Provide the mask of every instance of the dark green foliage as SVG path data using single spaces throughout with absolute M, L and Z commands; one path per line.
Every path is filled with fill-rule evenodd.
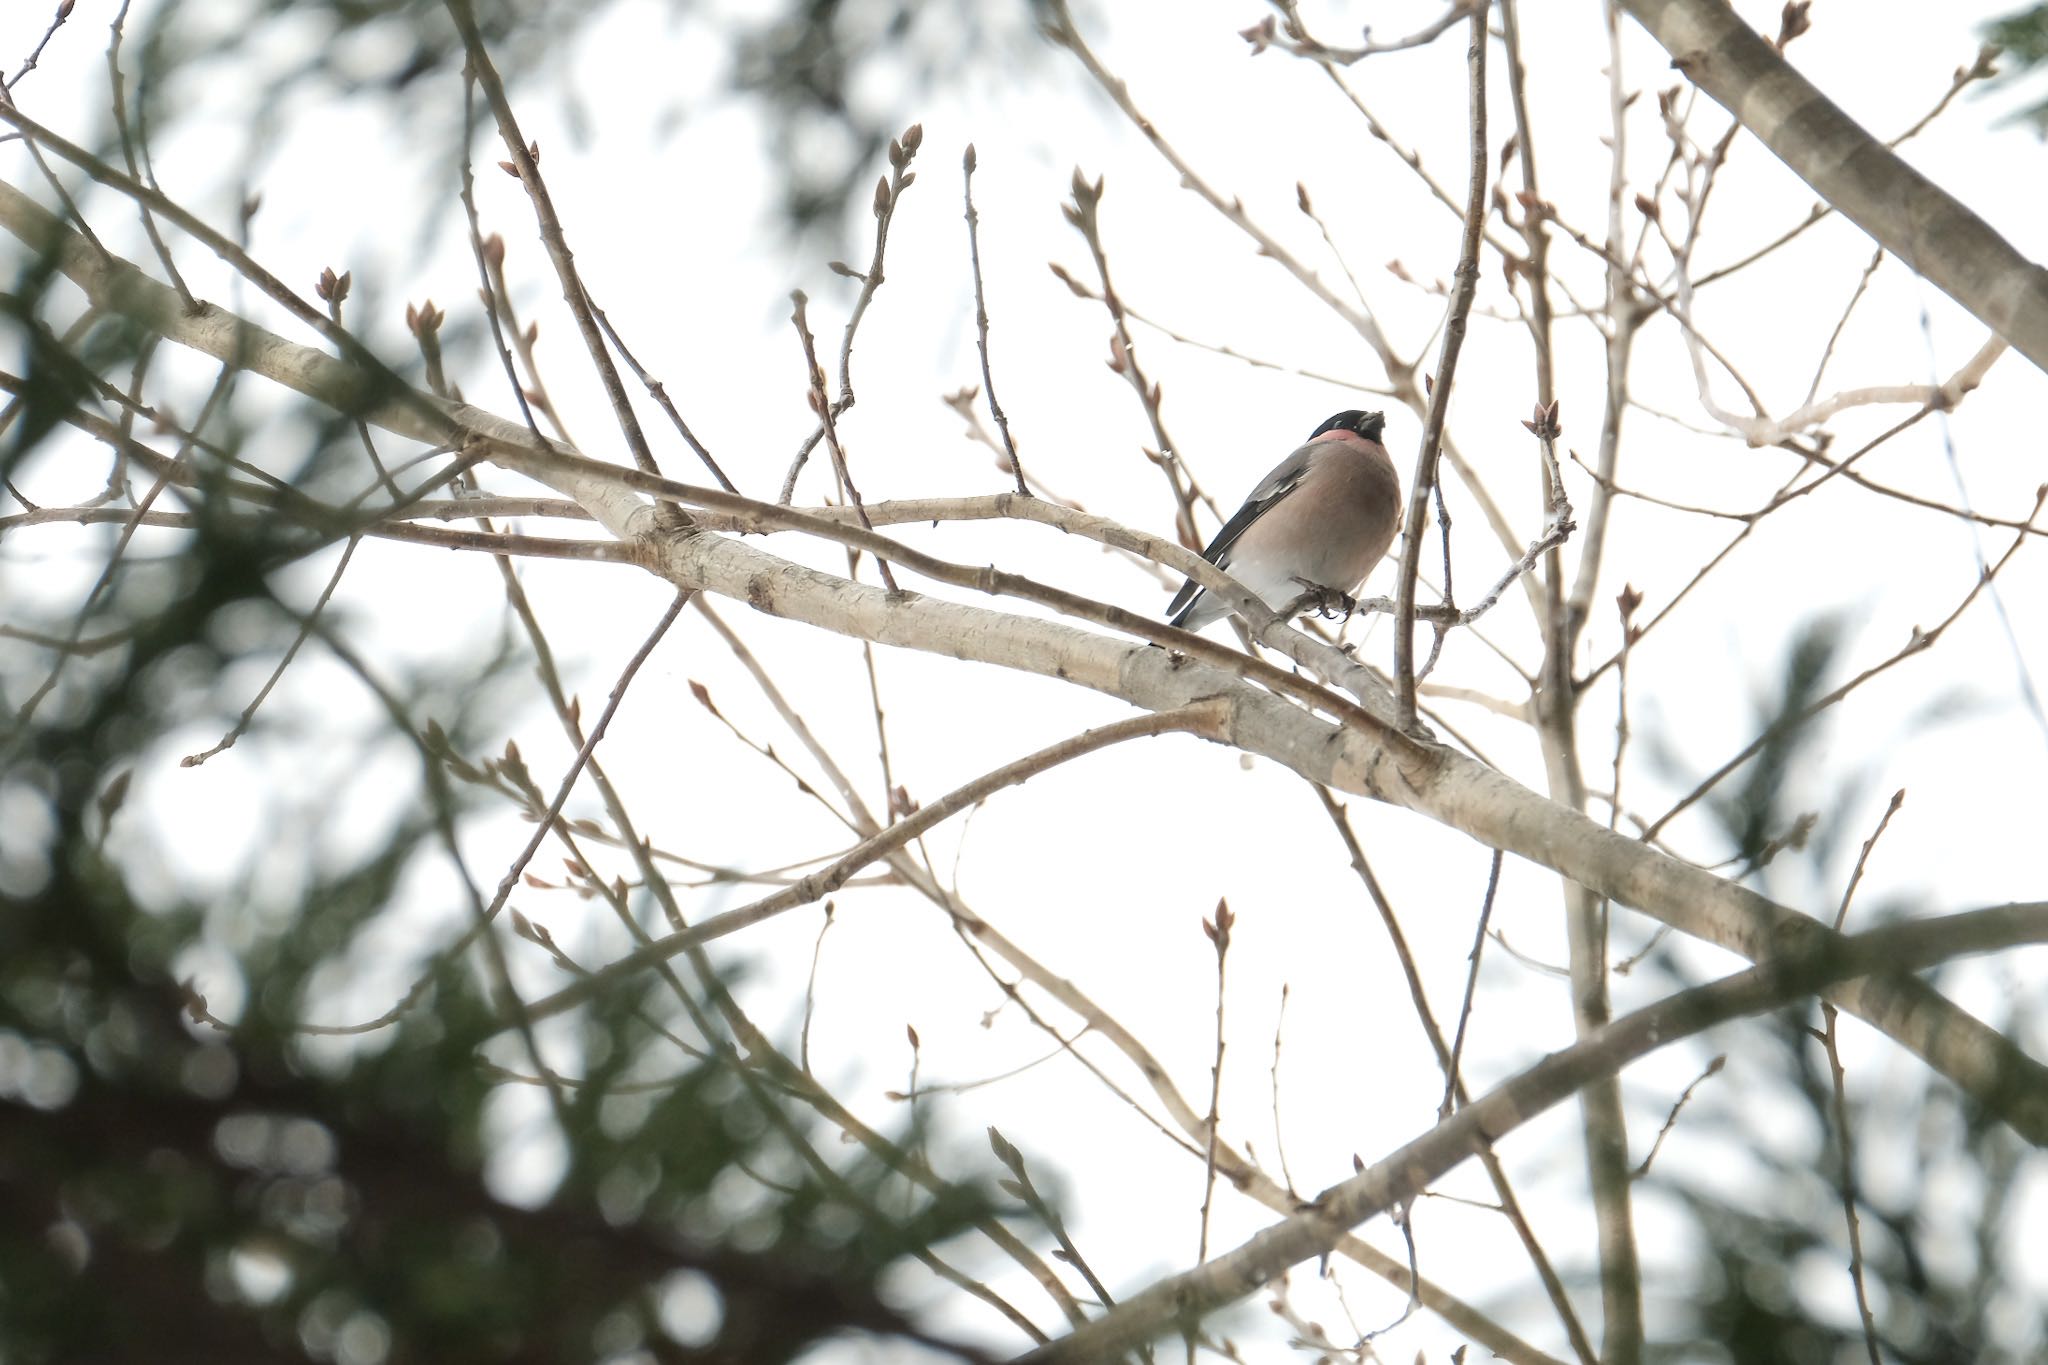
M 2004 49 L 2006 68 L 2000 79 L 2010 82 L 2038 78 L 2048 60 L 2048 4 L 2037 4 L 2029 8 L 2013 12 L 1991 23 L 1986 30 L 1986 40 Z M 2023 114 L 2044 136 L 2048 136 L 2048 98 L 2043 98 L 2024 110 Z
M 637 1348 L 653 1360 L 777 1362 L 835 1334 L 920 1335 L 875 1290 L 887 1267 L 968 1225 L 985 1205 L 965 1190 L 931 1194 L 896 1175 L 900 1153 L 848 1145 L 759 1057 L 743 1067 L 715 1009 L 718 982 L 650 974 L 609 991 L 569 1020 L 579 1069 L 556 1108 L 528 1119 L 566 1153 L 566 1173 L 542 1205 L 501 1204 L 483 1182 L 504 1094 L 540 1097 L 482 959 L 456 947 L 463 923 L 421 948 L 420 991 L 397 1020 L 345 1049 L 308 1047 L 300 1022 L 323 1016 L 321 976 L 369 950 L 368 930 L 405 914 L 408 875 L 448 865 L 441 828 L 461 816 L 448 790 L 489 800 L 466 784 L 425 780 L 388 793 L 389 830 L 378 845 L 341 859 L 280 815 L 266 860 L 300 859 L 286 899 L 248 878 L 198 902 L 155 875 L 143 906 L 135 866 L 109 845 L 127 772 L 192 720 L 224 730 L 245 698 L 220 680 L 239 658 L 276 659 L 299 623 L 271 594 L 272 576 L 332 535 L 291 519 L 202 515 L 173 551 L 126 555 L 82 633 L 117 643 L 73 660 L 22 726 L 23 700 L 51 674 L 57 652 L 33 641 L 0 638 L 1 802 L 20 817 L 0 833 L 6 901 L 0 907 L 0 1358 L 17 1365 L 79 1361 L 334 1360 L 344 1334 L 380 1345 L 388 1362 L 578 1361 Z M 439 721 L 451 750 L 503 732 L 492 679 L 516 658 L 509 652 L 413 678 L 396 699 L 414 729 Z M 662 1289 L 687 1272 L 712 1287 L 719 1310 L 687 1345 L 664 1332 Z M 29 372 L 45 438 L 90 376 L 69 360 Z M 241 1003 L 210 1005 L 177 979 L 180 957 L 199 944 L 231 966 L 210 971 L 208 987 Z M 402 747 L 422 775 L 424 746 L 396 725 L 336 742 Z M 316 433 L 298 476 L 317 483 L 330 433 Z M 8 472 L 25 469 L 50 449 L 46 441 L 10 449 Z M 8 623 L 61 639 L 70 620 L 32 621 L 13 611 Z

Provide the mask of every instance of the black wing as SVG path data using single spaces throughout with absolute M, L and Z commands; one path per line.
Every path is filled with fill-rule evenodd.
M 1296 450 L 1261 482 L 1238 510 L 1223 526 L 1202 553 L 1204 558 L 1220 567 L 1227 567 L 1229 549 L 1255 521 L 1285 497 L 1299 484 L 1307 469 L 1311 446 L 1305 445 Z M 1167 608 L 1167 615 L 1178 618 L 1201 590 L 1199 584 L 1190 579 L 1185 582 Z

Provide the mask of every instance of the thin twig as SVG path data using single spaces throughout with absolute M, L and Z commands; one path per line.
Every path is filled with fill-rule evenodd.
M 137 128 L 131 129 L 126 107 L 126 82 L 119 65 L 119 57 L 130 0 L 123 0 L 111 24 L 107 58 L 111 111 L 120 140 L 124 160 L 130 176 L 138 180 L 145 180 L 146 147 L 143 148 L 143 164 L 138 164 L 137 147 L 141 140 L 139 107 Z M 177 267 L 149 206 L 139 202 L 137 207 L 147 236 L 169 279 L 188 309 L 197 309 L 199 305 Z M 35 62 L 33 55 L 15 81 Z M 152 173 L 145 181 L 155 187 L 155 181 Z M 62 23 L 62 10 L 61 6 L 57 23 Z
M 234 725 L 216 743 L 205 750 L 189 754 L 180 760 L 180 767 L 196 767 L 234 745 L 248 730 L 257 712 L 293 661 L 336 590 L 362 537 L 358 535 L 348 538 L 336 566 L 312 607 L 304 616 L 290 644 L 262 686 L 241 713 Z
M 1488 7 L 1487 0 L 1453 0 L 1442 16 L 1409 35 L 1386 42 L 1371 41 L 1369 26 L 1365 31 L 1367 41 L 1355 47 L 1329 47 L 1310 37 L 1299 18 L 1295 0 L 1271 0 L 1283 17 L 1278 23 L 1272 16 L 1239 34 L 1251 44 L 1255 55 L 1266 47 L 1277 46 L 1296 55 L 1347 66 L 1371 56 L 1416 48 L 1433 42 L 1462 19 L 1475 15 L 1482 16 Z
M 1467 57 L 1471 170 L 1463 232 L 1453 291 L 1439 352 L 1432 393 L 1403 524 L 1407 532 L 1399 567 L 1394 647 L 1394 662 L 1397 722 L 1406 729 L 1415 725 L 1414 609 L 1423 524 L 1432 487 L 1459 354 L 1478 281 L 1478 250 L 1486 214 L 1487 167 L 1485 65 L 1488 35 L 1484 8 L 1473 15 Z
M 1908 128 L 1885 143 L 1887 147 L 1895 149 L 1924 130 L 1970 83 L 1997 75 L 1995 61 L 1999 49 L 1989 45 L 1980 48 L 1971 66 L 1955 69 L 1950 85 L 1929 111 Z M 1700 277 L 1695 287 L 1703 287 L 1739 272 L 1783 247 L 1820 221 L 1836 212 L 1831 204 L 1816 203 L 1803 221 L 1768 243 L 1734 262 Z
M 1017 492 L 1028 496 L 1030 492 L 1005 415 L 997 398 L 993 381 L 988 342 L 989 324 L 978 244 L 978 217 L 972 197 L 972 176 L 976 167 L 976 151 L 971 142 L 963 154 L 963 190 L 970 248 L 970 259 L 975 291 L 978 349 L 989 408 L 1002 440 L 1009 467 L 1015 478 Z
M 4 89 L 10 93 L 31 71 L 37 68 L 41 56 L 56 33 L 65 23 L 73 11 L 75 0 L 58 0 L 51 22 L 32 51 L 28 55 L 14 75 L 6 79 Z M 126 3 L 121 7 L 125 15 Z
M 800 290 L 792 291 L 793 310 L 791 320 L 797 331 L 802 345 L 808 376 L 807 399 L 814 413 L 818 416 L 840 488 L 849 499 L 867 530 L 873 532 L 873 523 L 867 519 L 862 497 L 851 476 L 836 429 L 838 409 L 825 393 L 825 375 L 817 359 L 815 343 L 806 318 L 807 296 Z M 892 593 L 899 590 L 888 560 L 878 558 L 877 565 L 883 583 Z
M 1867 1290 L 1860 1225 L 1853 1137 L 1846 1095 L 1846 1074 L 1838 1048 L 1838 1012 L 1831 1002 L 1821 1001 L 1824 1024 L 1821 1036 L 1831 1075 L 1843 1207 L 1850 1249 L 1850 1272 L 1870 1364 L 1881 1365 L 1878 1333 Z M 1862 846 L 1833 924 L 1840 932 L 1873 849 L 1904 802 L 1905 788 L 1895 790 L 1875 830 Z
M 1202 489 L 1186 463 L 1181 449 L 1164 427 L 1161 386 L 1146 375 L 1137 346 L 1129 331 L 1124 305 L 1111 280 L 1107 252 L 1101 237 L 1099 209 L 1104 183 L 1100 177 L 1090 183 L 1076 167 L 1070 182 L 1071 202 L 1061 206 L 1064 217 L 1087 242 L 1100 284 L 1098 297 L 1112 320 L 1109 366 L 1133 388 L 1153 434 L 1154 448 L 1149 455 L 1165 477 L 1175 502 L 1176 530 L 1182 543 L 1193 549 L 1203 542 L 1195 528 L 1194 505 L 1199 500 L 1221 519 L 1220 511 Z
M 1691 806 L 1779 734 L 1803 724 L 1862 685 L 1905 660 L 1930 649 L 1988 585 L 1992 583 L 2028 538 L 2022 531 L 1995 563 L 1981 573 L 1955 608 L 1930 631 L 1914 627 L 1907 643 L 1894 653 L 1798 711 L 1780 718 L 1714 771 L 1650 825 L 1644 837 L 1653 837 L 1678 815 Z M 2044 504 L 2048 502 L 2048 485 L 2041 486 L 2028 522 L 2038 517 Z
M 674 932 L 612 962 L 589 979 L 534 1003 L 535 1018 L 558 1014 L 590 998 L 644 968 L 838 891 L 851 874 L 961 811 L 973 807 L 994 792 L 1019 783 L 1060 764 L 1126 740 L 1179 731 L 1203 732 L 1213 727 L 1221 717 L 1213 708 L 1198 702 L 1190 707 L 1138 716 L 1076 735 L 991 771 L 864 840 L 826 866 L 792 886 L 747 905 L 706 918 L 688 930 Z
M 1664 1123 L 1655 1137 L 1648 1153 L 1632 1174 L 1632 1178 L 1640 1180 L 1646 1177 L 1666 1138 L 1674 1128 L 1682 1111 L 1700 1085 L 1723 1069 L 1727 1059 L 1725 1053 L 1712 1058 L 1702 1072 L 1682 1092 L 1671 1108 Z
M 902 195 L 916 177 L 910 166 L 923 138 L 921 124 L 913 124 L 898 138 L 892 139 L 889 148 L 890 174 L 879 179 L 873 203 L 877 229 L 870 264 L 864 273 L 836 260 L 829 265 L 834 273 L 861 280 L 861 287 L 843 331 L 839 356 L 840 394 L 827 411 L 818 411 L 819 426 L 803 441 L 784 478 L 777 501 L 787 506 L 793 499 L 797 479 L 819 441 L 833 434 L 830 424 L 857 402 L 851 378 L 851 357 L 857 332 L 877 290 L 884 281 L 884 267 L 889 229 Z
M 1448 1118 L 1453 1110 L 1453 1101 L 1460 1089 L 1460 1064 L 1475 995 L 1484 944 L 1494 905 L 1503 859 L 1501 852 L 1495 849 L 1491 858 L 1488 881 L 1468 958 L 1468 972 L 1448 1063 L 1445 1092 L 1439 1106 L 1439 1119 Z
M 1392 907 L 1370 865 L 1345 810 L 1323 785 L 1316 785 L 1318 796 L 1345 846 L 1352 865 L 1382 921 L 1403 974 L 1419 1024 L 1445 1076 L 1447 1088 L 1462 1104 L 1469 1097 L 1428 1001 L 1415 960 Z M 1499 1209 L 1516 1233 L 1581 1365 L 1597 1365 L 1598 1356 L 1571 1303 L 1562 1279 L 1538 1239 L 1497 1156 L 1489 1145 L 1477 1154 L 1500 1200 Z M 1487 899 L 1490 906 L 1499 866 L 1499 858 L 1495 858 Z M 1464 1013 L 1469 1013 L 1469 995 Z
M 1281 1085 L 1280 1070 L 1286 1013 L 1290 992 L 1289 984 L 1282 982 L 1276 1014 L 1270 1080 L 1270 1090 L 1276 1154 L 1279 1161 L 1283 1181 L 1290 1192 L 1296 1189 L 1287 1155 L 1284 1130 L 1280 1112 Z
M 1204 918 L 1202 929 L 1211 942 L 1215 954 L 1217 983 L 1214 1048 L 1211 1071 L 1212 1086 L 1206 1126 L 1208 1138 L 1205 1156 L 1204 1196 L 1201 1207 L 1197 1265 L 1207 1260 L 1210 1217 L 1216 1177 L 1216 1156 L 1220 1115 L 1221 1082 L 1225 1048 L 1225 990 L 1227 959 L 1235 917 L 1224 900 L 1219 899 L 1213 918 Z
M 572 314 L 636 467 L 647 473 L 659 474 L 658 466 L 592 313 L 587 290 L 576 268 L 549 191 L 538 167 L 537 147 L 526 142 L 502 82 L 488 55 L 469 0 L 447 0 L 448 9 L 463 39 L 467 57 L 466 70 L 481 84 L 509 153 L 511 165 L 532 203 L 541 240 L 557 273 L 565 303 Z

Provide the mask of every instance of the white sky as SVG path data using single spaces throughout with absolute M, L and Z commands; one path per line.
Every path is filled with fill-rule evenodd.
M 1000 796 L 927 842 L 968 905 L 1081 987 L 1155 1051 L 1191 1102 L 1206 1099 L 1214 1014 L 1214 957 L 1198 923 L 1225 896 L 1239 917 L 1231 963 L 1223 1132 L 1275 1165 L 1272 1037 L 1283 983 L 1289 988 L 1280 1103 L 1287 1162 L 1312 1192 L 1427 1128 L 1440 1088 L 1379 926 L 1311 793 L 1298 778 L 1182 738 L 1118 746 Z M 927 100 L 877 80 L 861 96 L 924 124 L 918 179 L 895 218 L 887 276 L 854 352 L 859 404 L 841 424 L 867 499 L 997 491 L 1005 484 L 940 396 L 977 381 L 959 157 L 974 142 L 996 380 L 1029 473 L 1046 486 L 1130 525 L 1165 531 L 1171 520 L 1141 410 L 1104 364 L 1108 323 L 1099 306 L 1072 297 L 1044 268 L 1048 259 L 1091 279 L 1086 247 L 1060 219 L 1070 172 L 1105 176 L 1103 222 L 1115 282 L 1134 307 L 1196 337 L 1365 384 L 1384 378 L 1361 343 L 1177 181 L 1069 59 L 1034 47 Z M 623 2 L 518 97 L 590 290 L 745 492 L 770 498 L 810 421 L 788 290 L 810 294 L 821 349 L 835 350 L 850 291 L 825 260 L 866 263 L 870 222 L 862 214 L 836 244 L 791 257 L 774 224 L 777 171 L 757 116 L 725 94 L 718 21 Z M 1982 598 L 1938 648 L 1852 696 L 1786 805 L 1843 823 L 1836 865 L 1767 888 L 1803 910 L 1831 910 L 1857 847 L 1895 788 L 1909 790 L 1858 892 L 1864 914 L 1885 904 L 1931 914 L 2040 895 L 2048 738 L 2018 702 L 2018 660 L 2048 678 L 2048 558 L 2024 550 L 1998 582 L 2017 647 Z M 1447 277 L 1457 251 L 1453 219 L 1310 67 L 1234 32 L 1266 12 L 1258 3 L 1108 6 L 1080 17 L 1160 131 L 1224 192 L 1342 289 L 1342 274 L 1293 204 L 1307 185 L 1397 349 L 1412 357 L 1430 340 L 1442 303 L 1382 267 L 1395 259 L 1421 280 Z M 2010 540 L 1837 486 L 1773 518 L 1645 644 L 1631 665 L 1631 717 L 1639 740 L 1655 732 L 1679 770 L 1660 769 L 1640 742 L 1622 779 L 1630 808 L 1651 816 L 1754 733 L 1753 699 L 1770 697 L 1798 623 L 1837 611 L 1851 624 L 1840 677 L 1891 654 L 1915 625 L 1931 626 Z M 425 195 L 454 200 L 446 149 L 392 127 L 369 102 L 297 98 L 272 122 L 251 249 L 308 295 L 325 266 L 355 271 L 360 333 L 401 357 L 401 301 L 430 298 L 475 321 L 475 278 L 457 215 L 416 237 Z M 279 787 L 317 804 L 320 836 L 337 854 L 376 839 L 389 794 L 416 779 L 405 751 L 307 742 L 336 730 L 369 734 L 379 722 L 339 667 L 309 652 L 266 712 L 281 729 L 193 770 L 175 760 L 219 737 L 211 721 L 167 738 L 138 769 L 126 835 L 135 855 L 189 894 L 263 868 Z M 839 895 L 811 1047 L 819 1077 L 883 1128 L 902 1120 L 906 1024 L 921 1036 L 924 1082 L 973 1081 L 1044 1054 L 931 906 L 896 891 Z M 689 699 L 686 680 L 705 681 L 727 716 L 795 761 L 798 752 L 715 636 L 687 612 L 649 663 L 600 754 L 644 830 L 694 858 L 761 868 L 838 850 L 847 841 Z M 981 1128 L 996 1125 L 1059 1188 L 1078 1244 L 1114 1290 L 1127 1292 L 1192 1261 L 1201 1165 L 1167 1151 L 1148 1123 L 1061 1060 L 940 1102 L 942 1170 L 983 1167 Z M 886 651 L 879 658 L 895 775 L 927 801 L 979 773 L 1126 710 L 1108 699 L 990 668 Z M 1324 382 L 1258 370 L 1140 331 L 1140 360 L 1164 386 L 1165 421 L 1201 480 L 1226 508 L 1325 416 L 1346 406 L 1388 407 L 1389 445 L 1406 479 L 1420 434 L 1407 410 Z M 1791 57 L 1880 136 L 1909 125 L 1974 55 L 1982 22 L 2005 5 L 1820 4 Z M 1816 356 L 1870 256 L 1858 230 L 1825 222 L 1750 276 L 1701 293 L 1698 317 L 1776 414 L 1804 400 Z M 2048 381 L 2012 354 L 1947 422 L 1926 421 L 1863 465 L 1870 476 L 1950 501 L 1952 440 L 1970 504 L 2023 516 L 2048 471 Z M 334 608 L 363 649 L 398 677 L 410 661 L 455 656 L 502 631 L 497 571 L 483 557 L 366 543 Z M 1596 5 L 1526 6 L 1527 57 L 1544 195 L 1597 238 L 1605 225 L 1605 41 Z M 1363 801 L 1349 803 L 1445 1019 L 1454 1018 L 1486 852 L 1439 825 Z M 2014 97 L 1962 99 L 1905 154 L 2037 260 L 2048 259 L 2043 145 L 2002 122 Z M 1460 366 L 1451 429 L 1524 535 L 1540 529 L 1532 443 L 1519 424 L 1534 399 L 1520 324 L 1476 320 Z M 668 600 L 662 584 L 626 568 L 529 565 L 524 580 L 591 715 Z M 1886 261 L 1821 389 L 1946 378 L 1983 343 L 1983 328 L 1895 262 Z M 622 459 L 517 185 L 479 147 L 479 194 L 487 227 L 504 232 L 523 316 L 541 319 L 544 363 L 572 431 L 588 453 Z M 719 604 L 879 805 L 860 654 L 849 642 Z M 1500 1218 L 1440 1200 L 1417 1214 L 1421 1270 L 1559 1354 L 1566 1351 Z M 1640 411 L 1628 417 L 1623 482 L 1666 499 L 1746 509 L 1794 468 L 1792 455 L 1709 439 Z M 1654 613 L 1733 532 L 1733 524 L 1623 503 L 1616 513 L 1581 666 L 1617 644 L 1614 593 L 1634 583 Z M 1463 38 L 1371 60 L 1354 74 L 1371 108 L 1457 193 L 1463 178 Z M 1015 567 L 1138 611 L 1163 608 L 1165 588 L 1080 541 L 989 522 L 897 533 L 952 559 Z M 1572 1037 L 1562 984 L 1490 950 L 1466 1058 L 1476 1091 Z M 172 195 L 225 226 L 248 117 L 245 92 L 223 83 L 179 88 L 186 116 L 156 148 L 157 175 Z M 1574 1275 L 1591 1264 L 1576 1109 L 1543 1117 L 1502 1149 L 1548 1249 Z M 1740 136 L 1711 209 L 1700 265 L 1736 259 L 1803 218 L 1812 196 L 1755 142 Z M 432 927 L 465 915 L 443 877 L 423 875 L 413 900 L 355 952 L 322 1017 L 382 1011 L 409 984 Z M 756 1020 L 793 1043 L 820 916 L 795 912 L 721 946 Z M 75 136 L 103 93 L 106 6 L 86 2 L 20 91 L 24 107 Z M 0 545 L 0 595 L 61 602 L 97 573 L 98 561 L 60 531 Z M 1566 445 L 1591 459 L 1605 367 L 1590 325 L 1562 318 L 1556 329 Z M 1555 879 L 1509 863 L 1493 921 L 1524 952 L 1563 961 Z M 1627 27 L 1631 178 L 1646 184 L 1662 168 L 1654 91 L 1679 79 L 1641 31 Z M 1669 1048 L 1626 1073 L 1637 1157 L 1714 1046 Z M 1645 404 L 1709 426 L 1669 323 L 1651 326 L 1637 347 L 1635 393 Z M 1653 1330 L 1686 1278 L 1680 1212 L 1647 1188 L 1637 1203 Z M 1753 1141 L 1811 1161 L 1820 1135 L 1790 1128 L 1739 1065 L 1702 1088 L 1699 1113 L 1749 1113 Z M 547 1189 L 536 1096 L 512 1091 L 495 1179 L 510 1198 Z M 2017 989 L 2038 1000 L 2048 961 L 2037 949 L 1947 978 L 1951 996 L 1982 1014 Z M 1658 1160 L 1721 1188 L 1753 1181 L 1754 1158 L 1681 1121 Z M 514 897 L 585 961 L 614 950 L 616 934 L 571 897 Z M 1445 713 L 1520 781 L 1543 786 L 1529 732 L 1466 706 Z M 1873 1095 L 1920 1082 L 1898 1049 L 1844 1024 L 1851 1081 Z M 1500 551 L 1468 498 L 1453 497 L 1460 594 L 1469 596 L 1501 568 Z M 545 786 L 571 757 L 532 695 L 503 718 Z M 1427 20 L 1432 4 L 1308 7 L 1334 43 L 1368 18 L 1383 37 Z M 1514 697 L 1517 683 L 1481 642 L 1455 636 L 1439 677 Z M 1583 761 L 1591 785 L 1608 787 L 1615 696 L 1610 685 L 1582 708 Z M 201 291 L 297 336 L 202 251 L 180 250 Z M 527 828 L 511 818 L 476 820 L 466 853 L 487 885 Z M 1379 1343 L 1385 1359 L 1444 1358 L 1460 1338 L 1426 1315 Z M 51 502 L 83 498 L 104 471 L 46 460 L 24 491 Z M 1280 1358 L 1282 1327 L 1255 1305 L 1226 1320 L 1251 1360 Z M 1483 632 L 1526 665 L 1534 632 L 1513 593 Z M 1220 1194 L 1212 1246 L 1228 1248 L 1275 1215 Z M 1390 1321 L 1401 1297 L 1362 1273 L 1344 1272 L 1361 1322 Z M 1838 455 L 1911 410 L 1862 408 L 1831 425 Z M 41 33 L 46 8 L 0 10 L 9 69 Z M 971 1301 L 949 1303 L 940 1328 L 1004 1344 L 1003 1325 Z M 1599 296 L 1593 259 L 1554 238 L 1553 262 L 1581 300 Z M 1292 1298 L 1348 1341 L 1340 1309 L 1301 1269 Z M 664 470 L 702 475 L 649 405 L 641 406 Z M 1047 1327 L 1056 1317 L 1022 1276 L 976 1265 Z M 469 399 L 511 413 L 503 377 L 483 368 L 462 376 Z M 2046 1218 L 2037 1157 L 2019 1186 L 2013 1228 Z M 131 214 L 96 198 L 95 224 L 139 260 Z M 1704 821 L 1673 825 L 1680 850 L 1712 862 L 1726 854 Z M 838 572 L 839 550 L 775 538 L 774 551 Z M 1846 1275 L 1817 1275 L 1813 1299 L 1851 1315 Z M 1665 988 L 1641 975 L 1614 982 L 1617 1012 Z M 2035 1295 L 2048 1295 L 2048 1245 L 2019 1259 Z M 560 983 L 532 951 L 519 964 L 533 995 Z M 1497 46 L 1491 143 L 1510 129 Z M 320 39 L 280 23 L 264 40 L 281 54 Z M 1641 944 L 1644 921 L 1616 913 L 1617 957 Z M 1384 666 L 1385 627 L 1354 626 L 1365 658 Z M 262 664 L 229 673 L 233 707 L 260 683 Z M 1960 690 L 1974 706 L 1930 723 L 1925 706 Z M 1506 305 L 1495 258 L 1482 277 L 1481 309 Z M 0 175 L 32 185 L 19 147 L 0 151 Z M 1702 100 L 1693 135 L 1717 137 L 1726 117 Z M 217 1009 L 239 990 L 195 961 Z M 309 603 L 332 560 L 291 578 Z M 1471 1167 L 1442 1189 L 1490 1199 Z M 254 884 L 288 894 L 289 867 L 269 867 Z M 1686 950 L 1696 972 L 1733 965 L 1709 950 Z M 241 386 L 250 414 L 273 406 L 256 381 Z M 1872 1188 L 1885 1197 L 1884 1145 L 1873 1142 Z M 699 918 L 747 896 L 693 897 Z

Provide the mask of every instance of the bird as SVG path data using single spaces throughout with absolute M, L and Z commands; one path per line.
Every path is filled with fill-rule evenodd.
M 1347 410 L 1330 417 L 1263 479 L 1202 552 L 1205 559 L 1225 570 L 1274 610 L 1284 612 L 1306 595 L 1326 610 L 1334 598 L 1348 611 L 1356 608 L 1351 595 L 1389 550 L 1401 522 L 1400 482 L 1381 440 L 1386 420 L 1382 412 Z M 1231 608 L 1189 578 L 1166 609 L 1171 625 L 1197 631 L 1229 614 Z

